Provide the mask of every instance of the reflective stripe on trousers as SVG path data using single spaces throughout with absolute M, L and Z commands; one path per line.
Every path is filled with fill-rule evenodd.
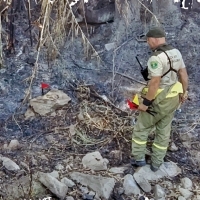
M 169 147 L 166 147 L 160 146 L 154 143 L 153 142 L 153 146 L 154 146 L 159 149 L 164 150 L 165 150 Z
M 148 142 L 146 141 L 140 141 L 133 139 L 131 140 L 133 141 L 137 144 L 142 145 L 144 145 Z
M 144 145 L 148 142 L 146 141 L 140 141 L 133 139 L 131 140 L 133 141 L 137 144 L 142 145 Z M 169 146 L 165 147 L 161 146 L 154 143 L 153 142 L 153 146 L 154 146 L 159 149 L 164 150 L 166 150 L 168 147 Z

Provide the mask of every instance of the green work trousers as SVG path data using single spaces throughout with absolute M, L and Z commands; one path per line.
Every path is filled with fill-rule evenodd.
M 161 92 L 161 94 L 159 94 L 159 98 L 156 100 L 155 98 L 155 103 L 153 103 L 151 110 L 155 111 L 158 113 L 154 116 L 153 116 L 146 112 L 140 112 L 136 123 L 134 127 L 132 138 L 132 156 L 133 156 L 135 160 L 145 160 L 146 144 L 148 136 L 148 135 L 152 129 L 153 128 L 155 127 L 156 131 L 155 132 L 155 137 L 154 142 L 152 146 L 152 151 L 153 151 L 151 159 L 153 165 L 157 167 L 158 167 L 162 164 L 169 144 L 171 128 L 171 124 L 174 114 L 174 113 L 177 108 L 179 104 L 179 95 L 169 98 L 165 98 L 167 92 Z

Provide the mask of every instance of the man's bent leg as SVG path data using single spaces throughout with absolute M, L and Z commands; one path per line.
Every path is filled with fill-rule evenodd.
M 154 117 L 151 115 L 145 112 L 140 112 L 136 124 L 135 124 L 132 136 L 132 155 L 136 161 L 140 161 L 145 159 L 145 157 L 146 145 L 149 132 L 152 130 L 154 123 Z

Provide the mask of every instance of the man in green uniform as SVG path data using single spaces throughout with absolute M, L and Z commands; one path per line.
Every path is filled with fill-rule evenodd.
M 146 165 L 145 156 L 147 138 L 151 130 L 155 127 L 155 137 L 153 145 L 152 145 L 151 168 L 152 171 L 157 171 L 162 163 L 166 153 L 169 143 L 171 127 L 171 124 L 175 111 L 181 102 L 182 103 L 187 99 L 186 95 L 188 87 L 188 77 L 185 65 L 179 50 L 174 48 L 166 43 L 165 36 L 165 32 L 160 28 L 153 28 L 146 34 L 147 42 L 152 51 L 152 54 L 147 63 L 148 67 L 148 77 L 149 79 L 145 94 L 143 94 L 143 102 L 139 104 L 138 110 L 141 110 L 134 128 L 132 139 L 132 153 L 131 164 L 137 166 L 142 166 Z M 148 113 L 149 109 L 155 113 L 154 116 Z

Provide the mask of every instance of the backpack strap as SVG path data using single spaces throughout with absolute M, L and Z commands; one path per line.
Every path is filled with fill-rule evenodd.
M 170 67 L 171 68 L 160 77 L 162 78 L 166 75 L 171 71 L 174 71 L 176 73 L 178 72 L 176 70 L 172 68 L 172 64 L 170 59 L 168 55 L 163 49 L 160 48 L 156 50 L 160 51 L 159 50 L 165 53 L 169 61 Z

